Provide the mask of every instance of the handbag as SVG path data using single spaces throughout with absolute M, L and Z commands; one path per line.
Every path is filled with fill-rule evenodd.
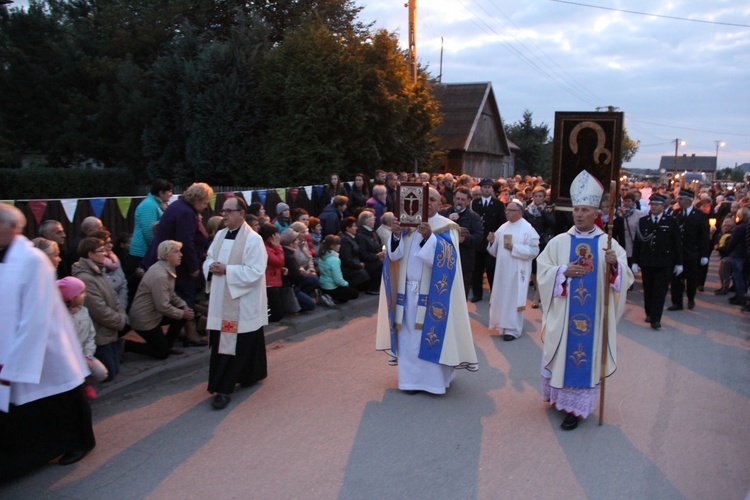
M 296 297 L 296 294 L 293 287 L 289 286 L 285 286 L 281 288 L 281 299 L 283 308 L 285 313 L 296 313 L 300 311 L 301 307 Z

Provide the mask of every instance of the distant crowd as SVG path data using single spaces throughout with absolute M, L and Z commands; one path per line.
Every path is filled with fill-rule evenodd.
M 265 279 L 269 321 L 277 322 L 286 315 L 310 312 L 320 305 L 331 306 L 357 299 L 362 294 L 379 294 L 385 248 L 396 213 L 396 193 L 398 182 L 425 182 L 440 191 L 442 213 L 461 226 L 460 257 L 467 300 L 482 301 L 485 283 L 493 284 L 496 259 L 487 251 L 489 235 L 507 221 L 506 207 L 511 200 L 524 205 L 523 216 L 539 235 L 540 252 L 555 235 L 568 230 L 572 224 L 570 212 L 556 210 L 549 203 L 550 185 L 540 177 L 529 176 L 479 180 L 467 175 L 391 172 L 377 170 L 373 179 L 359 173 L 348 184 L 332 173 L 322 195 L 328 203 L 318 215 L 280 201 L 275 207 L 276 217 L 270 218 L 261 202 L 240 205 L 247 223 L 263 240 L 268 257 Z M 58 220 L 43 221 L 34 244 L 48 255 L 57 270 L 62 292 L 75 321 L 84 352 L 99 379 L 109 381 L 117 375 L 122 352 L 136 352 L 161 359 L 182 353 L 182 347 L 207 345 L 206 321 L 208 301 L 203 263 L 214 236 L 224 227 L 227 209 L 203 220 L 214 192 L 206 183 L 193 183 L 177 201 L 171 203 L 173 183 L 159 179 L 135 211 L 134 233 L 111 234 L 95 216 L 84 219 L 75 238 L 69 238 Z M 730 302 L 749 310 L 745 302 L 747 281 L 749 198 L 746 187 L 712 184 L 692 191 L 691 204 L 710 221 L 707 252 L 717 251 L 721 256 L 719 296 L 733 292 Z M 646 182 L 624 182 L 620 187 L 614 212 L 613 233 L 632 263 L 639 219 L 649 214 L 648 197 L 655 194 L 665 197 L 665 215 L 679 208 L 680 186 L 652 185 Z M 606 230 L 609 225 L 610 196 L 605 192 L 597 224 Z M 703 291 L 708 265 L 698 265 L 695 283 L 696 290 Z M 534 264 L 530 282 L 535 292 L 530 306 L 540 307 Z M 85 309 L 90 321 L 82 319 L 81 309 Z M 96 396 L 89 385 L 89 397 Z

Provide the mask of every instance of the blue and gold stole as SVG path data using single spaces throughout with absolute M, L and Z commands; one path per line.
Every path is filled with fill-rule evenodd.
M 583 276 L 571 278 L 569 290 L 568 331 L 564 382 L 564 386 L 591 388 L 591 375 L 595 358 L 594 347 L 594 330 L 596 309 L 597 291 L 598 239 L 600 235 L 594 238 L 584 239 L 571 235 L 570 262 L 586 267 L 587 271 Z
M 419 358 L 429 362 L 439 363 L 441 356 L 448 319 L 452 286 L 456 273 L 456 267 L 458 263 L 457 252 L 451 241 L 449 230 L 442 233 L 433 233 L 437 238 L 437 245 L 433 263 L 429 292 L 427 297 L 420 296 L 419 305 L 423 305 L 423 300 L 426 299 L 426 311 L 424 323 L 422 330 L 422 341 L 420 347 Z

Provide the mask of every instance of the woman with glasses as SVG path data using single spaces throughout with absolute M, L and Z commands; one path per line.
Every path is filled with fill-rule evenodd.
M 103 241 L 105 250 L 104 271 L 107 278 L 109 279 L 121 305 L 127 311 L 129 306 L 128 283 L 121 262 L 114 251 L 114 244 L 109 231 L 103 228 L 102 230 L 92 233 L 92 237 L 97 238 Z
M 124 330 L 127 323 L 127 318 L 124 307 L 120 303 L 111 283 L 105 274 L 105 265 L 107 249 L 103 240 L 92 237 L 82 239 L 78 246 L 79 261 L 72 265 L 72 275 L 83 281 L 86 286 L 86 294 L 84 305 L 89 311 L 96 333 L 95 340 L 96 346 L 95 357 L 101 361 L 107 369 L 109 374 L 105 382 L 113 379 L 119 371 L 119 355 L 117 347 L 118 332 Z

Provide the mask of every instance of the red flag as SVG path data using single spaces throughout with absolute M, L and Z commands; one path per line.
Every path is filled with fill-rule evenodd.
M 290 193 L 291 199 L 293 203 L 296 203 L 296 199 L 298 194 L 299 189 L 296 187 L 294 187 L 290 189 Z
M 47 200 L 29 200 L 29 207 L 37 223 L 40 224 L 45 213 L 47 204 Z

